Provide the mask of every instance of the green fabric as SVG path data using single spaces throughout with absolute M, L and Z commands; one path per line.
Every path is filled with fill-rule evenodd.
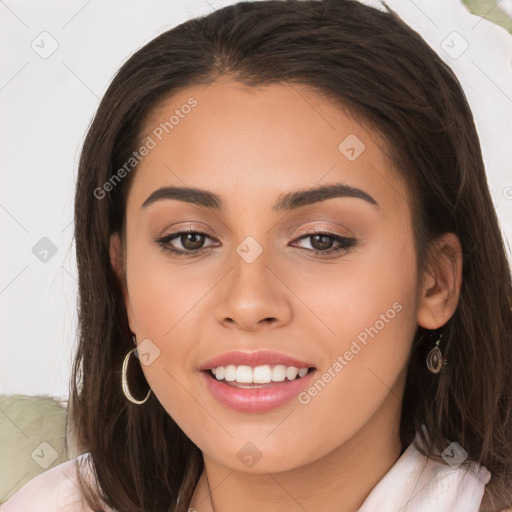
M 69 460 L 66 442 L 66 425 L 67 409 L 61 405 L 57 399 L 45 396 L 5 395 L 0 395 L 0 504 L 9 498 L 27 482 L 49 469 Z

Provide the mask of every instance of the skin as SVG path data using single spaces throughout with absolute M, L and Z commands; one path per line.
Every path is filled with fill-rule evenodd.
M 213 511 L 206 481 L 207 473 L 215 511 L 331 511 L 355 511 L 400 455 L 399 422 L 407 361 L 418 324 L 430 330 L 444 325 L 457 307 L 463 262 L 458 237 L 447 233 L 432 243 L 433 265 L 429 272 L 418 273 L 409 198 L 403 183 L 386 154 L 386 143 L 375 133 L 307 87 L 275 85 L 251 89 L 224 77 L 207 87 L 192 87 L 174 94 L 148 115 L 141 137 L 145 138 L 193 95 L 199 103 L 139 164 L 127 198 L 125 240 L 111 236 L 111 261 L 124 287 L 124 297 L 130 327 L 139 343 L 148 338 L 160 349 L 160 356 L 142 370 L 152 390 L 165 409 L 203 453 L 205 465 L 190 506 L 201 512 Z M 222 406 L 207 392 L 197 368 L 212 357 L 230 350 L 275 350 L 314 364 L 321 376 L 348 349 L 357 335 L 372 325 L 396 302 L 403 307 L 353 359 L 306 406 L 295 400 L 266 413 L 239 413 Z M 378 207 L 358 198 L 333 198 L 288 212 L 273 212 L 272 206 L 283 193 L 337 182 L 362 189 L 376 200 Z M 170 185 L 199 187 L 220 194 L 227 207 L 218 212 L 177 200 L 163 199 L 142 209 L 142 204 L 154 190 Z M 206 232 L 205 250 L 194 257 L 173 256 L 154 241 L 187 226 Z M 318 256 L 319 244 L 303 233 L 326 232 L 357 239 L 356 246 L 329 256 Z M 337 147 L 350 134 L 355 134 L 367 147 L 356 160 L 350 162 Z M 235 250 L 248 235 L 255 239 L 264 252 L 250 265 Z M 248 441 L 261 452 L 261 459 L 249 469 L 236 456 Z M 179 237 L 169 243 L 175 248 L 192 250 L 202 244 Z

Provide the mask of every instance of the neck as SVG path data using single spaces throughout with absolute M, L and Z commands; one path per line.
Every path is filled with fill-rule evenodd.
M 242 509 L 248 512 L 279 512 L 283 510 L 317 512 L 353 512 L 359 509 L 370 492 L 397 460 L 402 450 L 399 435 L 400 401 L 391 392 L 371 419 L 354 436 L 325 456 L 306 465 L 279 473 L 252 473 L 236 471 L 221 465 L 204 454 L 204 468 L 195 490 L 190 507 L 200 512 L 238 512 Z

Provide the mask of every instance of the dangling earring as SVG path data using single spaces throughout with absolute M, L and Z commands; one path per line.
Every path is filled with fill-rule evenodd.
M 440 342 L 443 334 L 440 334 L 438 339 L 435 343 L 435 345 L 430 351 L 427 356 L 426 361 L 427 368 L 434 374 L 436 374 L 440 372 L 443 366 L 446 366 L 447 363 L 446 360 L 443 361 L 442 353 L 439 347 Z
M 131 355 L 137 348 L 134 348 L 129 351 L 125 357 L 123 362 L 122 369 L 122 388 L 123 392 L 127 399 L 131 402 L 139 405 L 145 403 L 148 399 L 151 393 L 151 389 L 150 388 L 146 396 L 143 400 L 137 400 L 131 393 L 128 386 L 128 378 L 127 374 L 128 370 L 128 366 Z M 135 336 L 132 336 L 132 339 L 136 347 Z

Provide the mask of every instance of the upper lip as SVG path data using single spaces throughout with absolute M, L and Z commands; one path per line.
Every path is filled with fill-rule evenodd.
M 297 369 L 314 367 L 315 366 L 307 362 L 301 361 L 288 355 L 268 350 L 254 351 L 256 352 L 232 351 L 223 353 L 210 359 L 200 366 L 199 370 L 208 370 L 222 366 L 226 366 L 231 364 L 236 366 L 245 365 L 253 367 L 265 365 L 281 365 L 298 367 Z

